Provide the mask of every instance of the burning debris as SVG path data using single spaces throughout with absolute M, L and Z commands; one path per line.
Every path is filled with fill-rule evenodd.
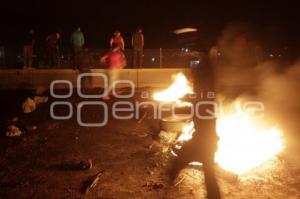
M 218 115 L 216 123 L 217 130 L 217 134 L 219 138 L 217 149 L 215 156 L 215 163 L 225 170 L 238 174 L 243 174 L 248 172 L 255 168 L 259 167 L 263 163 L 272 159 L 282 151 L 284 147 L 283 138 L 283 134 L 279 128 L 264 126 L 261 121 L 258 123 L 252 118 L 250 114 L 241 112 L 238 109 L 230 112 L 222 112 Z M 181 98 L 188 94 L 193 93 L 192 89 L 189 85 L 189 82 L 183 74 L 179 73 L 171 86 L 164 91 L 154 94 L 154 99 L 160 102 L 177 103 L 182 103 Z M 180 121 L 177 121 L 177 126 L 175 126 L 180 133 L 176 141 L 175 149 L 180 150 L 182 143 L 192 139 L 195 131 L 194 124 L 192 121 L 180 126 Z M 176 155 L 176 154 L 173 150 L 173 154 Z M 235 104 L 236 102 L 231 103 Z
M 183 73 L 179 73 L 175 76 L 174 80 L 175 80 L 173 84 L 165 90 L 161 92 L 155 93 L 153 97 L 156 101 L 171 103 L 174 103 L 181 104 L 181 100 L 179 100 L 188 94 L 192 94 L 193 93 L 192 88 L 189 84 L 188 80 L 187 79 Z

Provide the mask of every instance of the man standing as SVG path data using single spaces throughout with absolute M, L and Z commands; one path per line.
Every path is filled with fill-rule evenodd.
M 126 60 L 124 55 L 120 48 L 117 44 L 113 44 L 112 49 L 106 54 L 102 57 L 100 61 L 105 64 L 108 70 L 107 69 L 108 83 L 108 87 L 106 90 L 106 96 L 102 99 L 107 100 L 111 99 L 110 98 L 111 92 L 113 88 L 114 84 L 115 81 L 119 79 L 120 71 L 120 70 L 126 66 Z
M 144 36 L 142 32 L 142 28 L 141 30 L 140 28 L 133 34 L 131 44 L 132 44 L 133 52 L 133 67 L 138 67 L 138 68 L 142 67 L 143 54 L 144 42 Z
M 113 36 L 110 40 L 110 46 L 112 49 L 114 45 L 117 46 L 123 51 L 125 50 L 125 45 L 123 37 L 121 35 L 120 31 L 115 31 Z
M 23 61 L 24 59 L 23 67 L 24 69 L 33 67 L 32 66 L 33 54 L 33 49 L 35 41 L 34 36 L 34 31 L 32 28 L 25 36 L 24 42 L 23 45 Z
M 71 43 L 73 48 L 74 62 L 74 66 L 75 68 L 78 67 L 79 63 L 79 54 L 81 53 L 83 45 L 84 45 L 85 41 L 83 33 L 81 32 L 81 28 L 78 26 L 71 36 Z
M 60 38 L 60 34 L 57 32 L 48 36 L 47 36 L 46 40 L 46 44 L 47 58 L 48 66 L 53 67 L 56 63 L 57 65 L 57 61 L 58 53 L 59 49 L 58 42 Z

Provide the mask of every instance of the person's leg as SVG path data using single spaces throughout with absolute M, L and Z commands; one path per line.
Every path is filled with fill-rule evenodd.
M 140 49 L 139 51 L 138 58 L 139 64 L 138 62 L 138 67 L 141 68 L 143 63 L 143 49 Z
M 107 74 L 108 80 L 108 85 L 106 91 L 106 96 L 103 98 L 106 100 L 110 99 L 110 96 L 114 87 L 114 82 L 119 79 L 120 70 L 108 70 Z
M 138 57 L 137 59 L 138 55 L 138 51 L 135 49 L 133 49 L 133 66 L 135 69 L 138 65 L 137 66 L 137 61 Z

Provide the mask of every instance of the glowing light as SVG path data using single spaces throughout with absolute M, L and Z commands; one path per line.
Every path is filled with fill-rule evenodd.
M 188 81 L 184 74 L 180 73 L 178 73 L 175 78 L 175 80 L 171 86 L 165 90 L 161 92 L 154 93 L 153 98 L 158 101 L 164 102 L 175 103 L 173 102 L 180 104 L 180 99 L 184 97 L 185 95 L 193 93 Z
M 272 159 L 284 149 L 283 134 L 281 130 L 275 127 L 270 127 L 262 125 L 262 121 L 257 122 L 249 113 L 238 110 L 233 110 L 223 109 L 229 112 L 222 112 L 219 116 L 216 123 L 217 131 L 219 138 L 217 150 L 215 154 L 215 162 L 222 168 L 237 174 L 244 174 Z M 167 102 L 185 103 L 179 100 L 187 94 L 193 93 L 185 76 L 181 73 L 176 75 L 174 83 L 164 91 L 154 94 L 154 99 L 158 101 Z M 195 131 L 193 122 L 191 122 L 182 128 L 182 134 L 178 137 L 177 142 L 176 149 L 180 149 L 181 147 L 180 143 L 191 140 Z M 237 104 L 241 102 L 237 101 L 231 104 Z M 230 104 L 229 107 L 233 107 Z
M 274 127 L 270 128 L 266 128 L 254 123 L 254 121 L 246 114 L 241 115 L 239 114 L 230 114 L 226 115 L 222 115 L 217 121 L 217 133 L 219 137 L 218 149 L 215 155 L 215 160 L 223 169 L 239 174 L 245 173 L 254 168 L 259 166 L 264 162 L 271 159 L 283 150 L 283 134 L 278 128 Z
M 192 122 L 188 123 L 190 124 L 184 126 L 182 132 L 182 134 L 178 137 L 177 142 L 181 142 L 190 140 L 191 139 L 192 139 L 193 134 L 195 131 L 194 127 L 194 123 Z
M 199 30 L 195 28 L 182 28 L 180 29 L 174 30 L 173 33 L 178 34 L 180 34 L 192 32 L 196 32 Z

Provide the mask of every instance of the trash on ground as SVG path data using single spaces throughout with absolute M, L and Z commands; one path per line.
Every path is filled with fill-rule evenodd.
M 25 113 L 29 113 L 33 112 L 36 108 L 36 104 L 34 100 L 32 100 L 29 96 L 22 105 L 23 112 Z
M 150 181 L 148 182 L 142 186 L 149 189 L 149 190 L 154 189 L 154 190 L 161 189 L 165 186 L 161 183 L 153 182 L 154 181 Z
M 91 190 L 93 188 L 97 185 L 99 181 L 101 176 L 103 173 L 103 171 L 101 171 L 97 173 L 93 178 L 88 181 L 87 182 L 84 187 L 83 193 L 86 194 L 88 194 Z
M 90 158 L 89 160 L 81 161 L 80 164 L 80 168 L 83 169 L 91 169 L 93 166 L 92 161 Z
M 15 137 L 20 136 L 22 135 L 22 131 L 17 127 L 13 125 L 9 125 L 11 126 L 8 126 L 6 134 L 6 136 L 11 137 Z

